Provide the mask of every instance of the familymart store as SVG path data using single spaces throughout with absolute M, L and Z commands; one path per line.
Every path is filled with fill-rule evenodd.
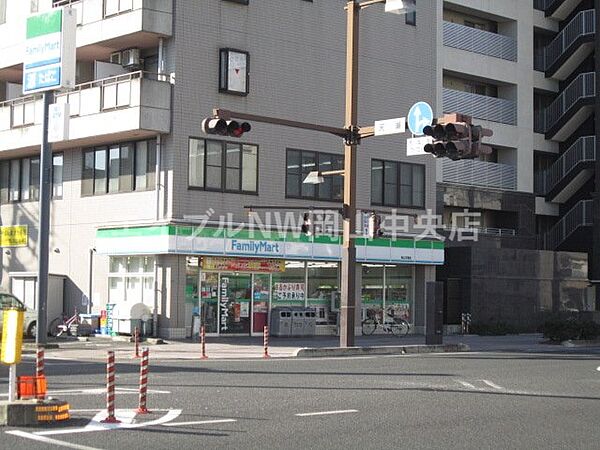
M 101 229 L 97 231 L 96 244 L 97 252 L 108 257 L 110 267 L 107 282 L 109 304 L 144 302 L 158 313 L 159 336 L 174 338 L 190 337 L 198 331 L 200 324 L 204 325 L 208 335 L 260 335 L 269 322 L 272 308 L 294 306 L 314 308 L 317 319 L 317 334 L 337 334 L 340 301 L 341 241 L 339 237 L 316 236 L 312 237 L 288 233 L 219 229 L 177 225 Z M 417 332 L 423 331 L 425 282 L 435 280 L 435 266 L 444 263 L 443 242 L 406 237 L 401 239 L 357 239 L 357 275 L 360 279 L 360 290 L 357 294 L 357 333 L 368 310 L 373 310 L 378 314 L 390 309 L 413 324 Z M 156 278 L 156 290 L 140 289 L 142 300 L 126 289 L 132 275 L 129 269 L 138 270 L 138 260 L 144 261 L 144 286 L 152 286 Z

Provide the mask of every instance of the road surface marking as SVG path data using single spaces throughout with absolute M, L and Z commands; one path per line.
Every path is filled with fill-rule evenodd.
M 195 425 L 204 424 L 230 423 L 237 422 L 237 420 L 233 419 L 219 419 L 217 420 L 194 421 L 192 422 L 177 422 L 173 423 L 173 422 L 163 424 L 163 426 L 174 426 L 172 427 L 179 426 Z
M 503 390 L 504 388 L 500 386 L 499 386 L 492 382 L 488 380 L 481 380 L 482 382 L 495 389 L 499 390 Z
M 82 433 L 94 431 L 102 431 L 122 429 L 131 429 L 147 427 L 155 425 L 162 425 L 175 419 L 181 414 L 182 410 L 177 409 L 175 410 L 170 410 L 162 417 L 152 421 L 137 423 L 129 423 L 108 424 L 98 423 L 88 427 L 61 429 L 37 432 L 35 434 L 39 436 L 66 434 Z M 99 422 L 104 419 L 107 415 L 106 411 L 102 411 L 93 418 Z M 128 411 L 126 410 L 116 410 L 119 411 Z M 115 416 L 119 417 L 118 412 Z
M 106 388 L 94 388 L 92 389 L 80 389 L 62 390 L 58 390 L 48 391 L 47 394 L 49 396 L 67 396 L 90 395 L 106 395 Z M 124 388 L 118 387 L 115 388 L 116 392 L 122 395 L 137 395 L 140 389 L 136 388 Z M 164 391 L 158 390 L 148 389 L 148 394 L 170 394 L 170 391 Z M 6 397 L 9 395 L 3 392 L 0 397 Z
M 600 371 L 600 366 L 595 370 Z
M 459 380 L 457 380 L 462 386 L 468 388 L 468 389 L 472 389 L 477 390 L 477 388 L 472 384 L 465 381 Z
M 92 447 L 75 444 L 70 443 L 37 435 L 35 434 L 22 431 L 18 430 L 12 430 L 10 431 L 6 431 L 7 434 L 9 434 L 41 442 L 48 444 L 51 444 L 66 448 L 70 448 L 80 450 L 99 450 L 99 449 Z
M 301 417 L 311 416 L 328 415 L 340 414 L 351 413 L 356 413 L 359 411 L 354 409 L 349 409 L 351 410 L 344 410 L 324 411 L 320 412 L 302 413 L 295 414 L 296 416 Z

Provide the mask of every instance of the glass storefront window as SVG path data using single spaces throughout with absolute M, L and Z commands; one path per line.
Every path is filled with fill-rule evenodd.
M 412 298 L 412 267 L 402 266 L 392 266 L 388 265 L 385 269 L 386 289 L 386 309 L 392 313 L 394 317 L 403 319 L 412 323 L 413 319 L 412 315 L 413 311 Z
M 135 303 L 143 303 L 152 308 L 154 305 L 154 257 L 131 256 L 127 257 L 117 256 L 111 256 L 109 259 L 109 303 L 113 304 L 122 302 Z M 145 274 L 142 278 L 141 274 Z
M 302 261 L 286 261 L 285 266 L 285 273 L 273 273 L 272 303 L 272 307 L 281 306 L 304 306 L 305 302 L 305 294 L 306 290 L 305 281 L 305 263 Z
M 383 294 L 383 265 L 373 264 L 362 264 L 362 320 L 366 319 L 368 312 L 371 313 L 376 314 L 379 319 L 382 319 L 382 313 L 384 305 Z
M 109 271 L 112 273 L 123 273 L 127 271 L 126 268 L 126 258 L 124 257 L 118 257 L 114 256 L 116 257 L 110 257 L 110 267 Z
M 337 320 L 339 296 L 339 271 L 337 262 L 307 262 L 308 278 L 308 295 L 307 302 L 309 307 L 315 307 L 318 325 L 336 324 Z
M 218 273 L 201 272 L 201 287 L 200 296 L 201 304 L 200 308 L 201 318 L 201 324 L 205 326 L 206 333 L 214 333 L 218 332 L 218 300 L 219 278 Z

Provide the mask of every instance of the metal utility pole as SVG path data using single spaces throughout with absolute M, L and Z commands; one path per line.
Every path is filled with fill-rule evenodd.
M 43 93 L 43 106 L 42 139 L 40 159 L 40 177 L 39 208 L 38 261 L 37 292 L 36 290 L 37 307 L 36 345 L 42 345 L 47 343 L 47 305 L 48 283 L 49 235 L 51 184 L 52 158 L 52 150 L 51 145 L 48 141 L 49 107 L 51 103 L 54 93 L 52 91 Z
M 594 194 L 593 209 L 592 248 L 588 255 L 588 269 L 589 273 L 588 278 L 595 287 L 595 310 L 600 312 L 600 95 L 598 95 L 598 88 L 596 88 L 595 103 L 595 159 Z M 596 32 L 594 37 L 595 59 L 595 72 L 596 86 L 599 86 L 600 74 L 600 33 Z M 596 30 L 600 30 L 600 0 L 594 0 Z

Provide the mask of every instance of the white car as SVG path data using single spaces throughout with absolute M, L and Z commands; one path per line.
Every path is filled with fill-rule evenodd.
M 0 333 L 2 332 L 3 318 L 2 312 L 6 309 L 20 309 L 25 311 L 24 328 L 24 332 L 27 337 L 36 337 L 37 313 L 36 311 L 26 307 L 21 301 L 12 294 L 0 292 Z

